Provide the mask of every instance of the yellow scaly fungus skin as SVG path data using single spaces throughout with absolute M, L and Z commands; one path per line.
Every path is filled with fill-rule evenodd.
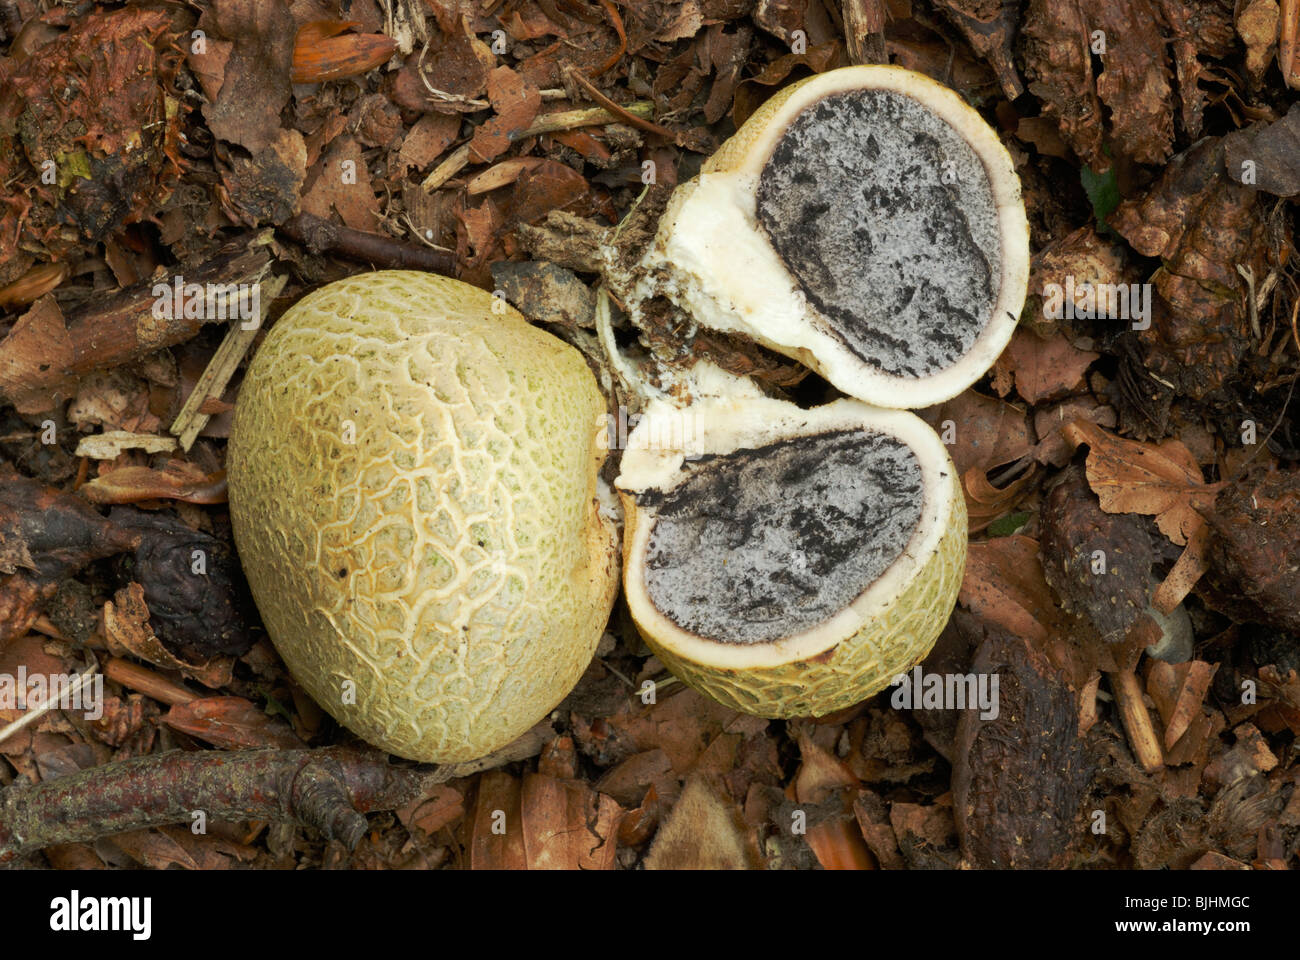
M 447 278 L 410 271 L 380 271 L 329 284 L 298 302 L 273 326 L 250 366 L 238 399 L 228 453 L 229 500 L 236 545 L 263 622 L 294 677 L 323 708 L 364 740 L 402 757 L 425 762 L 461 762 L 488 754 L 520 736 L 558 704 L 582 675 L 604 630 L 617 586 L 616 533 L 598 513 L 597 474 L 605 455 L 597 430 L 606 405 L 579 352 L 538 328 L 486 292 Z

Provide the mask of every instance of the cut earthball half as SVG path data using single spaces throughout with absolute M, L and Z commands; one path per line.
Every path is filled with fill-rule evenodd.
M 616 484 L 625 509 L 624 590 L 631 613 L 648 645 L 673 673 L 691 686 L 740 711 L 767 717 L 821 716 L 859 702 L 882 689 L 925 656 L 950 616 L 962 578 L 967 544 L 966 509 L 953 465 L 938 435 L 912 413 L 877 408 L 848 397 L 808 411 L 769 397 L 703 400 L 684 409 L 652 403 L 629 437 Z
M 921 408 L 951 398 L 976 381 L 993 365 L 1014 331 L 1025 297 L 1029 266 L 1028 229 L 1018 175 L 996 134 L 958 94 L 921 74 L 892 66 L 857 66 L 834 70 L 791 85 L 765 103 L 703 167 L 700 175 L 676 189 L 641 265 L 645 268 L 633 299 L 666 296 L 704 326 L 745 336 L 804 363 L 850 396 L 890 408 Z

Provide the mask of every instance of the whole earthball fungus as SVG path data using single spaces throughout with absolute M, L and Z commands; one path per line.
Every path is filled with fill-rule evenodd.
M 583 673 L 604 630 L 617 586 L 616 532 L 600 512 L 596 477 L 606 452 L 596 436 L 606 404 L 579 352 L 528 323 L 502 301 L 465 283 L 418 272 L 382 270 L 331 283 L 300 300 L 273 325 L 249 367 L 239 396 L 228 451 L 229 508 L 241 561 L 266 628 L 294 677 L 319 704 L 358 736 L 399 756 L 426 762 L 466 761 L 502 748 L 551 712 Z

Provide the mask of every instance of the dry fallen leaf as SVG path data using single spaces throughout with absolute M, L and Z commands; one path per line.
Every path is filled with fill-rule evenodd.
M 471 870 L 519 870 L 527 867 L 520 811 L 520 783 L 516 778 L 502 771 L 495 770 L 484 773 L 478 781 L 478 797 L 468 845 Z
M 437 784 L 426 794 L 419 797 L 406 806 L 394 811 L 400 822 L 410 830 L 420 830 L 426 836 L 432 836 L 444 828 L 453 825 L 463 818 L 465 812 L 464 797 L 460 791 L 447 784 Z
M 1033 424 L 1039 442 L 1033 449 L 1033 455 L 1037 462 L 1059 468 L 1065 466 L 1072 457 L 1072 447 L 1061 434 L 1062 430 L 1076 419 L 1085 419 L 1102 427 L 1113 428 L 1117 425 L 1117 416 L 1114 407 L 1100 403 L 1094 398 L 1085 396 L 1070 398 L 1055 405 L 1042 407 L 1035 410 Z
M 967 503 L 969 531 L 973 533 L 982 530 L 1014 506 L 1025 491 L 1029 481 L 1037 471 L 1037 464 L 1031 463 L 1020 477 L 1003 487 L 996 487 L 989 481 L 984 469 L 972 468 L 963 475 L 962 482 Z
M 1028 453 L 1031 445 L 1026 413 L 1015 405 L 979 394 L 972 389 L 968 389 L 952 399 L 917 412 L 943 439 L 959 473 L 963 475 L 973 468 L 987 470 L 1018 459 Z
M 1003 628 L 1014 635 L 1036 642 L 1046 641 L 1060 626 L 1059 604 L 1043 576 L 1037 540 L 1020 535 L 970 543 L 959 601 L 978 617 Z
M 1094 352 L 1076 348 L 1060 333 L 1046 339 L 1024 328 L 1018 328 L 1006 350 L 997 361 L 998 367 L 1014 375 L 1016 390 L 1024 400 L 1032 405 L 1051 398 L 1056 398 L 1081 388 L 1084 373 L 1100 355 Z
M 586 782 L 558 779 L 540 774 L 525 774 L 521 796 L 521 810 L 525 856 L 528 869 L 593 870 L 614 869 L 619 827 L 625 812 L 613 798 L 595 791 Z
M 541 106 L 541 97 L 537 88 L 507 66 L 499 66 L 488 75 L 487 90 L 495 115 L 476 129 L 469 145 L 472 159 L 482 162 L 490 161 L 508 150 L 520 132 L 531 124 Z
M 1202 523 L 1188 538 L 1187 546 L 1163 581 L 1152 595 L 1152 605 L 1167 616 L 1178 606 L 1210 567 L 1208 553 L 1210 542 L 1210 526 Z
M 304 745 L 283 720 L 273 717 L 245 698 L 234 696 L 216 696 L 174 705 L 162 719 L 169 726 L 225 749 L 268 747 L 287 749 L 300 748 Z
M 167 649 L 154 633 L 149 623 L 150 613 L 144 597 L 144 587 L 139 583 L 134 581 L 116 592 L 114 600 L 104 603 L 102 615 L 103 631 L 108 649 L 116 656 L 135 656 L 165 670 L 177 670 L 212 689 L 218 689 L 230 683 L 232 676 L 234 657 L 218 656 L 204 663 L 193 664 L 180 660 Z
M 1127 440 L 1107 433 L 1093 423 L 1080 419 L 1063 429 L 1063 434 L 1073 445 L 1088 444 L 1087 477 L 1105 512 L 1154 515 L 1160 531 L 1176 545 L 1186 545 L 1190 536 L 1204 523 L 1203 513 L 1208 513 L 1223 483 L 1206 484 L 1195 458 L 1181 441 L 1172 439 L 1155 444 Z
M 1187 732 L 1195 718 L 1200 715 L 1201 707 L 1218 666 L 1201 660 L 1176 665 L 1154 660 L 1147 681 L 1147 691 L 1154 701 L 1165 728 L 1164 744 L 1167 751 Z
M 381 217 L 380 204 L 372 186 L 361 147 L 353 137 L 345 135 L 335 138 L 326 149 L 318 163 L 306 176 L 301 204 L 302 211 L 330 221 L 336 210 L 345 225 L 357 230 L 373 232 Z M 351 170 L 353 175 L 344 175 Z

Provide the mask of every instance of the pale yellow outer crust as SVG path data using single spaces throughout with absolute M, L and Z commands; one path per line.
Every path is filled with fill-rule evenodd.
M 967 511 L 959 486 L 954 483 L 950 524 L 929 559 L 916 570 L 910 584 L 875 619 L 825 653 L 809 659 L 773 666 L 736 668 L 721 667 L 686 659 L 666 649 L 638 622 L 639 631 L 649 647 L 673 674 L 700 692 L 738 711 L 768 718 L 819 717 L 853 705 L 877 693 L 924 658 L 947 623 L 956 602 L 964 572 L 967 543 Z M 628 518 L 624 534 L 625 549 L 636 540 L 634 525 L 642 515 L 631 495 L 619 492 Z
M 606 405 L 580 353 L 526 321 L 486 292 L 447 278 L 410 271 L 382 271 L 332 283 L 301 300 L 274 325 L 250 366 L 239 396 L 228 454 L 229 500 L 237 548 L 263 621 L 294 677 L 331 715 L 365 740 L 402 757 L 427 762 L 467 761 L 503 747 L 545 716 L 570 691 L 589 663 L 607 621 L 618 583 L 615 531 L 598 515 L 597 473 L 604 456 L 596 435 Z

